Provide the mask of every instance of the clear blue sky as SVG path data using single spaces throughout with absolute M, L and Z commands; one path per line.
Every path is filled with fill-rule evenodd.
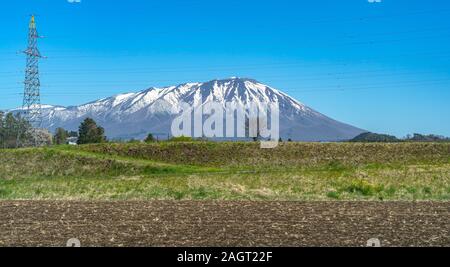
M 164 1 L 136 0 L 121 1 L 83 0 L 79 3 L 70 3 L 66 0 L 3 0 L 0 13 L 0 110 L 20 106 L 25 58 L 16 52 L 25 48 L 29 15 L 36 13 L 39 33 L 47 38 L 40 40 L 40 52 L 47 57 L 41 64 L 43 104 L 76 105 L 119 93 L 141 90 L 153 86 L 165 86 L 191 81 L 203 81 L 234 76 L 253 78 L 285 92 L 302 102 L 331 117 L 371 131 L 403 136 L 414 132 L 450 135 L 450 2 L 442 0 L 384 0 L 380 3 L 371 3 L 367 0 L 317 0 L 313 1 L 261 0 L 171 0 Z

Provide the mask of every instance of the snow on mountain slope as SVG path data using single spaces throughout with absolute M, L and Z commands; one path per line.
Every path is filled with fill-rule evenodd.
M 71 130 L 76 130 L 83 119 L 91 117 L 104 127 L 109 138 L 116 139 L 143 138 L 150 132 L 154 133 L 169 134 L 172 120 L 180 112 L 180 103 L 204 103 L 208 101 L 217 101 L 223 103 L 236 101 L 244 104 L 250 102 L 279 103 L 280 111 L 280 136 L 284 139 L 290 138 L 294 140 L 305 141 L 336 141 L 350 139 L 365 131 L 349 125 L 338 122 L 327 117 L 299 102 L 282 92 L 251 79 L 232 78 L 223 80 L 215 80 L 203 83 L 188 83 L 176 86 L 161 88 L 153 88 L 135 93 L 122 94 L 106 98 L 79 106 L 70 107 L 50 106 L 43 106 L 44 126 L 53 132 L 58 126 Z

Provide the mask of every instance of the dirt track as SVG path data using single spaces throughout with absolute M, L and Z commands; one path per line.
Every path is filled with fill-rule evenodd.
M 68 239 L 73 238 L 79 239 L 83 246 L 365 246 L 369 238 L 379 238 L 384 246 L 450 246 L 450 203 L 358 202 L 195 202 L 188 201 L 118 202 L 25 202 L 0 202 L 0 246 L 65 246 Z

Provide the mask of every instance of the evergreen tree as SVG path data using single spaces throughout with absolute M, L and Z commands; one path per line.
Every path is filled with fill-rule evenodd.
M 154 134 L 149 133 L 145 140 L 143 141 L 146 143 L 151 143 L 156 141 L 153 135 Z
M 81 124 L 79 128 L 79 132 L 78 143 L 79 145 L 84 144 L 98 143 L 102 143 L 106 141 L 106 137 L 104 135 L 104 128 L 98 126 L 94 120 L 90 118 L 86 118 Z
M 54 137 L 54 142 L 56 145 L 60 145 L 67 144 L 67 139 L 69 136 L 69 134 L 65 129 L 61 128 L 57 128 Z

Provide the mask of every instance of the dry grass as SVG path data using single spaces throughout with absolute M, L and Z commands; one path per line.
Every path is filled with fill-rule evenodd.
M 347 165 L 387 163 L 413 164 L 418 163 L 450 163 L 450 143 L 398 143 L 388 144 L 378 143 L 374 144 L 334 143 L 281 143 L 276 149 L 260 149 L 259 143 L 238 142 L 216 143 L 208 142 L 170 143 L 154 144 L 110 144 L 90 145 L 81 147 L 82 150 L 104 154 L 115 155 L 180 164 L 208 166 L 246 166 L 255 165 L 260 167 L 270 165 L 271 167 L 314 166 L 321 164 L 343 164 Z
M 262 150 L 254 143 L 165 143 L 148 145 L 134 144 L 115 144 L 0 151 L 0 199 L 99 200 L 159 200 L 186 199 L 190 200 L 207 199 L 243 200 L 450 200 L 450 145 L 426 143 L 378 144 L 325 144 L 287 143 L 274 150 Z

